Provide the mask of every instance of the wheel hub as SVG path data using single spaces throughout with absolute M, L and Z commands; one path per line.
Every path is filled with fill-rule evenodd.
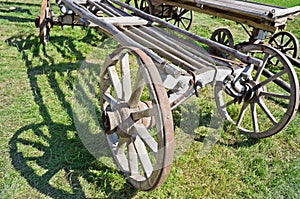
M 246 91 L 244 95 L 242 97 L 243 100 L 249 102 L 253 102 L 257 100 L 260 95 L 261 92 L 266 90 L 267 89 L 263 86 L 261 86 L 260 87 L 259 82 L 258 82 L 251 80 L 249 81 L 244 83 L 245 88 L 246 86 Z
M 103 111 L 102 116 L 102 120 L 105 131 L 105 133 L 110 134 L 115 132 L 113 131 L 117 131 L 118 134 L 123 137 L 129 137 L 131 136 L 130 129 L 135 123 L 142 123 L 147 128 L 153 125 L 154 121 L 154 117 L 143 117 L 140 119 L 136 119 L 136 120 L 132 117 L 132 113 L 148 109 L 152 107 L 152 103 L 149 101 L 145 101 L 147 102 L 139 102 L 137 107 L 135 108 L 131 108 L 127 102 L 119 102 L 115 105 L 114 106 L 112 110 Z

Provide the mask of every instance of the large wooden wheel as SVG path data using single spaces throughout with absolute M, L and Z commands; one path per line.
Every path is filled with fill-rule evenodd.
M 295 72 L 290 62 L 283 53 L 271 47 L 260 45 L 250 44 L 241 47 L 240 51 L 247 53 L 254 57 L 262 60 L 262 65 L 259 67 L 249 65 L 242 75 L 236 78 L 232 83 L 232 87 L 238 87 L 238 85 L 242 85 L 245 89 L 241 96 L 237 97 L 233 97 L 232 93 L 221 89 L 223 85 L 216 86 L 216 99 L 218 108 L 223 117 L 235 124 L 242 133 L 249 135 L 254 138 L 261 138 L 270 136 L 276 134 L 287 126 L 293 118 L 297 111 L 299 100 L 299 83 Z M 277 63 L 277 65 L 272 65 L 272 63 Z
M 167 177 L 171 166 L 174 148 L 173 121 L 171 111 L 166 92 L 154 63 L 144 52 L 135 48 L 120 48 L 111 54 L 106 60 L 101 72 L 101 90 L 100 97 L 102 116 L 102 121 L 105 131 L 107 140 L 116 164 L 126 177 L 129 182 L 136 188 L 140 190 L 151 190 L 163 183 Z
M 298 40 L 292 33 L 284 31 L 282 31 L 274 34 L 269 41 L 270 44 L 275 48 L 281 51 L 282 53 L 287 54 L 294 58 L 297 58 L 299 54 L 299 45 Z
M 39 23 L 40 32 L 39 33 L 40 42 L 44 45 L 46 45 L 49 40 L 50 36 L 50 29 L 52 26 L 51 22 L 52 20 L 51 12 L 50 8 L 50 4 L 49 0 L 43 0 L 42 2 L 40 14 Z

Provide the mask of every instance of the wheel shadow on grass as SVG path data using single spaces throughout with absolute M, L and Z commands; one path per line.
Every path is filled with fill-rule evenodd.
M 55 198 L 131 198 L 136 194 L 136 190 L 126 183 L 120 172 L 104 165 L 98 161 L 90 154 L 82 143 L 76 132 L 71 104 L 67 91 L 72 92 L 75 77 L 71 75 L 72 71 L 78 70 L 81 64 L 80 61 L 69 63 L 63 63 L 55 64 L 55 57 L 50 56 L 45 48 L 41 48 L 38 40 L 33 34 L 12 37 L 6 41 L 9 45 L 17 48 L 27 68 L 27 74 L 34 101 L 38 108 L 37 120 L 42 122 L 29 124 L 17 130 L 10 141 L 10 154 L 14 168 L 25 178 L 27 182 L 31 187 L 48 196 Z M 74 40 L 68 38 L 67 42 L 61 43 L 61 40 L 56 41 L 52 46 L 59 55 L 63 57 L 68 58 L 69 53 L 64 53 L 66 49 L 75 54 L 78 60 L 83 60 L 84 56 L 74 43 Z M 63 106 L 62 113 L 54 111 L 56 106 Z M 55 101 L 49 101 L 50 98 Z M 58 123 L 58 118 L 61 118 Z

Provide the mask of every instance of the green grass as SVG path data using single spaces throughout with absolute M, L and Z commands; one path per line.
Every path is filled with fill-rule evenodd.
M 159 188 L 151 192 L 139 192 L 128 185 L 120 173 L 95 159 L 84 146 L 76 130 L 73 114 L 73 90 L 78 71 L 85 59 L 101 58 L 110 51 L 105 48 L 98 49 L 98 46 L 108 41 L 105 35 L 100 34 L 93 30 L 67 27 L 62 30 L 58 27 L 51 29 L 51 41 L 45 49 L 39 44 L 38 31 L 34 26 L 34 17 L 39 14 L 40 1 L 26 0 L 12 0 L 8 1 L 0 0 L 0 137 L 0 198 L 138 198 L 299 198 L 300 188 L 300 137 L 299 130 L 300 118 L 299 113 L 286 130 L 274 136 L 259 141 L 250 139 L 237 133 L 234 127 L 228 124 L 222 133 L 219 140 L 210 153 L 203 153 L 203 139 L 207 131 L 206 127 L 211 118 L 211 109 L 213 102 L 209 87 L 204 89 L 204 95 L 190 107 L 186 106 L 182 107 L 181 111 L 198 110 L 194 114 L 201 118 L 200 125 L 195 128 L 195 139 L 191 141 L 183 154 L 174 161 L 170 174 L 166 182 Z M 215 29 L 221 27 L 229 27 L 236 41 L 243 41 L 248 38 L 240 26 L 232 22 L 197 13 L 195 22 L 191 31 L 208 38 Z M 300 38 L 300 16 L 293 21 L 289 21 L 287 29 Z M 288 1 L 267 1 L 282 6 L 299 5 L 298 0 Z M 175 118 L 175 125 L 179 123 L 179 112 L 174 112 Z M 10 7 L 22 8 L 14 11 L 9 11 Z

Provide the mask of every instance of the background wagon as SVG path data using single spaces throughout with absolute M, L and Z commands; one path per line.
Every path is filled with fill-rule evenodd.
M 234 39 L 229 29 L 223 28 L 218 29 L 212 34 L 211 39 L 227 46 L 238 48 L 242 45 L 251 43 L 264 42 L 266 41 L 285 54 L 288 54 L 294 64 L 299 67 L 299 61 L 297 61 L 297 57 L 299 54 L 299 43 L 297 38 L 292 33 L 284 31 L 288 20 L 293 20 L 300 12 L 300 6 L 296 6 L 291 8 L 287 8 L 263 4 L 250 1 L 228 0 L 204 0 L 194 1 L 190 0 L 180 1 L 159 1 L 159 2 L 148 0 L 128 0 L 127 2 L 139 9 L 166 20 L 175 25 L 184 29 L 189 30 L 192 24 L 193 18 L 193 11 L 199 12 L 234 21 L 241 25 L 249 36 L 249 40 L 242 43 L 235 44 Z M 210 52 L 219 55 L 226 56 L 225 54 L 216 50 L 211 47 Z

